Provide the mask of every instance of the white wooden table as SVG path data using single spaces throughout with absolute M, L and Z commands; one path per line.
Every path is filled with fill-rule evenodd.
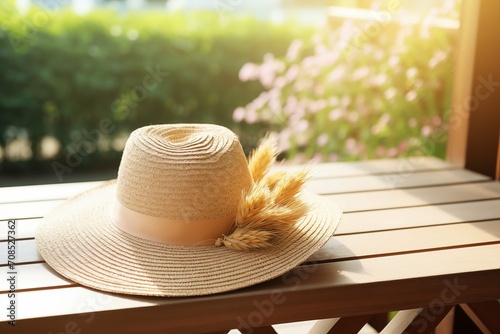
M 100 183 L 96 182 L 0 188 L 0 333 L 222 333 L 231 328 L 239 328 L 245 333 L 273 333 L 272 324 L 315 319 L 330 319 L 318 321 L 310 331 L 316 333 L 357 333 L 377 313 L 402 310 L 382 333 L 429 333 L 454 306 L 460 304 L 484 331 L 500 332 L 500 234 L 500 184 L 482 175 L 458 168 L 434 158 L 419 158 L 407 160 L 378 160 L 356 163 L 326 163 L 315 166 L 314 177 L 307 185 L 308 189 L 325 196 L 339 205 L 345 213 L 335 236 L 305 263 L 295 270 L 269 282 L 228 293 L 197 298 L 163 298 L 135 297 L 104 293 L 80 286 L 60 276 L 45 264 L 36 250 L 34 232 L 41 219 L 47 212 L 67 198 Z M 8 265 L 7 236 L 13 220 L 16 226 L 15 265 L 11 270 Z M 16 326 L 9 326 L 8 309 L 10 303 L 8 278 L 15 272 L 15 306 Z

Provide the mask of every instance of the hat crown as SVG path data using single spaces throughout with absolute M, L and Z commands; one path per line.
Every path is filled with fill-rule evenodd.
M 170 125 L 144 126 L 132 132 L 125 147 L 118 173 L 116 197 L 121 204 L 132 210 L 149 216 L 172 220 L 182 220 L 187 221 L 216 219 L 235 215 L 242 191 L 250 188 L 252 182 L 246 158 L 236 135 L 228 129 L 221 126 L 202 124 L 182 124 Z

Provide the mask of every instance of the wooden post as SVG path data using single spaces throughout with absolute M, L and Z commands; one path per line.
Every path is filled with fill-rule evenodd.
M 489 176 L 496 179 L 500 179 L 498 163 L 500 118 L 500 20 L 498 16 L 500 12 L 500 1 L 494 0 L 463 0 L 461 14 L 462 15 L 456 63 L 452 101 L 452 114 L 450 115 L 447 159 L 453 163 Z

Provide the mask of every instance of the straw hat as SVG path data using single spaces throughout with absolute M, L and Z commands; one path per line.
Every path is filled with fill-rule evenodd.
M 127 142 L 119 169 L 117 179 L 68 200 L 45 217 L 36 234 L 36 241 L 39 252 L 48 264 L 60 274 L 83 285 L 105 291 L 128 294 L 159 296 L 185 296 L 213 294 L 245 287 L 277 277 L 305 261 L 331 237 L 340 220 L 341 211 L 330 201 L 301 189 L 307 175 L 307 170 L 292 172 L 268 172 L 277 153 L 270 139 L 265 140 L 252 156 L 248 163 L 236 135 L 226 128 L 215 125 L 188 124 L 146 126 L 133 132 Z

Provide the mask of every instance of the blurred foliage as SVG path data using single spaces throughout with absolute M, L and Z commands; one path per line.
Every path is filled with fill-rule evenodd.
M 233 17 L 216 13 L 117 13 L 98 10 L 82 17 L 67 10 L 46 10 L 34 7 L 24 15 L 18 13 L 11 0 L 4 0 L 0 6 L 0 172 L 4 175 L 39 173 L 54 174 L 54 161 L 77 171 L 116 170 L 126 137 L 131 131 L 143 125 L 163 123 L 214 123 L 228 126 L 239 134 L 244 147 L 249 150 L 269 128 L 278 134 L 280 145 L 288 157 L 303 161 L 313 157 L 319 160 L 351 160 L 415 155 L 419 154 L 444 156 L 446 136 L 446 118 L 450 105 L 453 59 L 457 30 L 434 27 L 431 16 L 419 23 L 402 25 L 391 21 L 382 7 L 372 21 L 346 21 L 319 32 L 292 22 L 277 25 L 243 17 Z M 48 156 L 42 149 L 49 136 L 57 150 Z M 29 149 L 20 145 L 19 140 L 30 143 Z M 110 131 L 103 131 L 103 120 Z
M 232 120 L 232 111 L 239 105 L 246 103 L 263 89 L 259 82 L 242 86 L 238 79 L 238 71 L 247 61 L 260 61 L 266 52 L 284 54 L 291 41 L 298 36 L 308 37 L 312 35 L 312 30 L 290 23 L 276 25 L 249 18 L 222 19 L 218 13 L 169 14 L 165 13 L 130 13 L 123 15 L 106 11 L 96 11 L 82 17 L 66 10 L 50 11 L 34 7 L 25 15 L 19 14 L 10 0 L 1 5 L 0 18 L 0 154 L 2 173 L 44 171 L 51 172 L 50 163 L 42 153 L 41 141 L 46 135 L 54 138 L 60 143 L 58 153 L 49 160 L 64 163 L 66 158 L 86 137 L 83 133 L 95 133 L 103 119 L 111 119 L 113 130 L 108 134 L 96 135 L 91 147 L 82 147 L 82 161 L 77 163 L 79 169 L 117 168 L 123 145 L 123 136 L 143 125 L 161 123 L 215 123 L 227 126 L 240 133 L 245 146 L 255 145 L 257 130 L 244 125 L 236 125 Z M 27 139 L 31 146 L 31 154 L 23 159 L 11 158 L 6 146 L 21 138 Z
M 457 9 L 453 2 L 447 1 L 447 7 L 442 10 L 435 10 L 423 20 L 410 24 L 390 20 L 400 9 L 379 9 L 375 18 L 370 21 L 356 21 L 346 20 L 330 33 L 320 33 L 307 40 L 295 40 L 290 46 L 285 56 L 266 55 L 262 63 L 246 63 L 238 73 L 243 82 L 260 82 L 266 89 L 248 104 L 235 109 L 233 117 L 236 122 L 271 127 L 278 134 L 281 150 L 286 150 L 288 157 L 300 162 L 314 158 L 320 161 L 350 160 L 425 155 L 433 155 L 444 158 L 446 144 L 446 120 L 449 113 L 453 73 L 453 57 L 458 30 L 438 27 L 434 24 L 436 16 L 453 16 Z

